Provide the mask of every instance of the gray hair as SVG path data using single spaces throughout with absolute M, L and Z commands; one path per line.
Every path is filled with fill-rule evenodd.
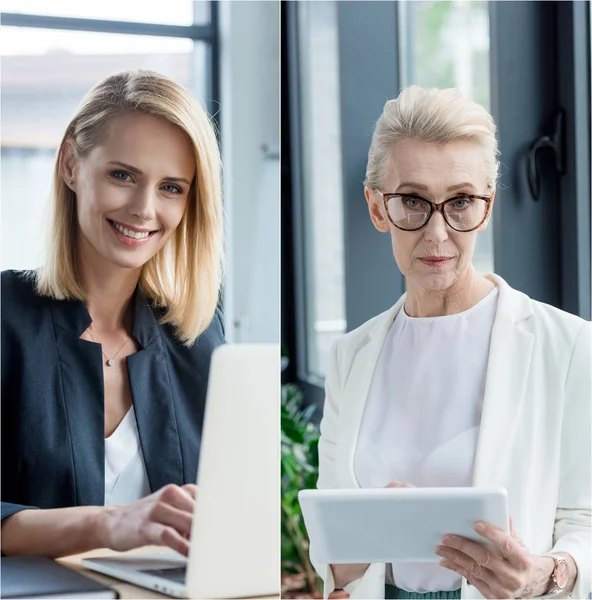
M 425 89 L 414 85 L 404 89 L 396 99 L 387 101 L 381 115 L 376 124 L 368 156 L 368 160 L 364 185 L 370 188 L 380 188 L 388 166 L 390 154 L 398 141 L 402 139 L 414 139 L 425 142 L 442 143 L 458 141 L 470 141 L 482 147 L 487 185 L 491 189 L 495 188 L 499 173 L 499 150 L 495 124 L 493 118 L 485 108 L 471 100 L 466 99 L 455 89 Z

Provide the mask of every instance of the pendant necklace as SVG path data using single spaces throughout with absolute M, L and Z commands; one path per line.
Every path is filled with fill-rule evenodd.
M 101 350 L 106 362 L 106 365 L 110 367 L 114 365 L 114 360 L 120 353 L 127 344 L 129 342 L 129 338 L 128 338 L 123 345 L 115 355 L 110 359 L 107 357 L 102 349 L 102 343 L 101 346 Z M 92 340 L 96 343 L 98 343 L 90 331 L 90 328 L 87 330 Z

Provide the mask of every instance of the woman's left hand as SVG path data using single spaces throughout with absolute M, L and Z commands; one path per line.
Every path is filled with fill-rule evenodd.
M 476 524 L 475 531 L 491 542 L 495 551 L 481 544 L 456 535 L 444 535 L 443 545 L 436 547 L 436 553 L 443 558 L 439 564 L 460 574 L 486 598 L 529 598 L 544 594 L 547 587 L 554 564 L 552 559 L 531 554 L 515 532 L 511 518 L 509 534 L 488 523 L 482 523 L 483 529 Z

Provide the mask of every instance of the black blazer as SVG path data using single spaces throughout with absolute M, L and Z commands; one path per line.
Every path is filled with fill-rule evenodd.
M 4 271 L 1 276 L 1 380 L 2 432 L 1 449 L 2 519 L 28 507 L 53 508 L 83 505 L 104 505 L 104 420 L 103 359 L 100 345 L 79 338 L 92 321 L 83 301 L 56 301 L 38 295 L 24 272 Z M 133 334 L 142 349 L 127 358 L 130 387 L 150 487 L 153 492 L 167 484 L 195 484 L 211 354 L 225 340 L 221 314 L 218 310 L 212 322 L 189 349 L 174 339 L 174 327 L 157 323 L 159 314 L 137 289 L 134 296 Z

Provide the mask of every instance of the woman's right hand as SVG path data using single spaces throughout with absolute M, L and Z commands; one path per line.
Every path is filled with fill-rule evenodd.
M 336 589 L 341 589 L 353 581 L 363 576 L 370 565 L 369 564 L 343 564 L 331 565 L 331 569 L 333 574 Z M 413 488 L 413 485 L 407 483 L 396 481 L 391 481 L 384 488 Z
M 103 547 L 118 551 L 125 551 L 147 545 L 165 545 L 186 556 L 189 552 L 189 540 L 192 523 L 192 516 L 197 487 L 194 483 L 181 486 L 169 484 L 154 493 L 129 504 L 108 506 L 98 515 L 98 535 Z

